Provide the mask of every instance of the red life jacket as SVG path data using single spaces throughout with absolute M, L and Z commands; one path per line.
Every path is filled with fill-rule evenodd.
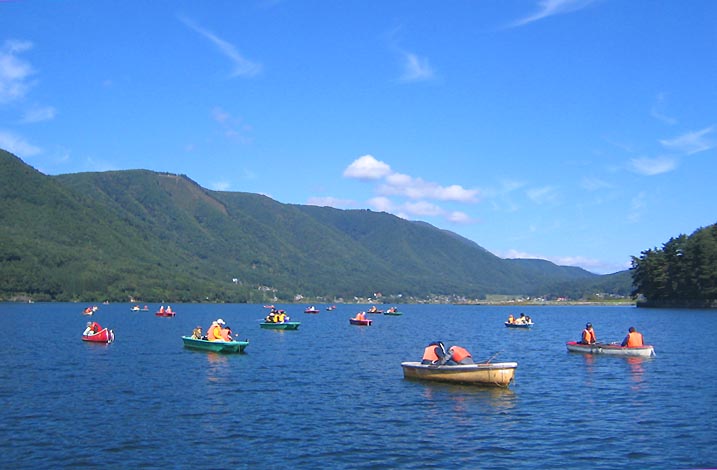
M 435 362 L 439 360 L 439 358 L 435 351 L 436 347 L 435 345 L 430 345 L 424 349 L 424 352 L 422 360 L 427 360 L 433 362 Z
M 456 362 L 457 363 L 459 363 L 464 359 L 468 357 L 472 357 L 471 355 L 466 349 L 459 346 L 453 346 L 451 347 L 452 353 L 452 360 Z

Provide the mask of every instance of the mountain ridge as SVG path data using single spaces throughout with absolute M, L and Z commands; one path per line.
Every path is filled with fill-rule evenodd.
M 544 260 L 511 260 L 499 258 L 472 240 L 421 221 L 408 221 L 388 213 L 280 203 L 260 194 L 207 190 L 185 175 L 139 170 L 78 173 L 50 176 L 40 173 L 15 156 L 0 149 L 1 219 L 5 228 L 1 232 L 0 272 L 6 280 L 0 287 L 0 297 L 27 296 L 52 300 L 141 298 L 146 300 L 199 301 L 235 301 L 294 300 L 302 298 L 366 298 L 378 293 L 392 299 L 423 299 L 434 296 L 479 299 L 491 294 L 542 296 L 558 285 L 598 281 L 604 277 L 579 268 L 559 266 Z M 617 289 L 629 292 L 630 284 Z

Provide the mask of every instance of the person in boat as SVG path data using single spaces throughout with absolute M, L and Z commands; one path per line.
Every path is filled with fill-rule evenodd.
M 375 305 L 373 306 L 368 310 L 370 311 L 368 312 L 373 313 L 377 311 L 377 309 Z
M 161 306 L 160 307 L 159 312 L 162 313 L 166 312 L 165 311 L 165 307 L 163 305 Z
M 596 335 L 591 323 L 587 323 L 585 328 L 582 333 L 581 342 L 583 344 L 592 344 L 597 343 Z
M 509 324 L 513 324 L 515 320 L 514 316 L 511 314 L 510 314 L 507 320 L 507 321 Z
M 222 328 L 225 324 L 224 320 L 220 318 L 220 319 L 213 321 L 207 332 L 207 340 L 212 341 L 223 341 L 222 334 Z
M 275 320 L 278 323 L 283 323 L 289 320 L 289 318 L 286 314 L 284 310 L 279 310 L 278 314 L 276 315 Z
M 172 309 L 171 306 L 168 305 L 165 311 L 167 313 L 172 313 Z
M 227 325 L 222 325 L 221 328 L 220 332 L 221 338 L 223 341 L 229 342 L 233 341 L 231 328 Z
M 359 312 L 355 315 L 354 319 L 357 320 L 361 321 L 365 320 L 365 313 L 363 312 Z
M 195 327 L 192 334 L 192 338 L 197 339 L 202 339 L 202 330 L 200 326 L 196 326 L 198 327 Z
M 515 324 L 519 324 L 522 325 L 528 323 L 527 318 L 524 313 L 521 313 L 519 317 L 516 319 L 514 321 Z
M 276 320 L 276 314 L 274 310 L 272 309 L 269 314 L 265 317 L 265 322 L 270 323 L 274 323 Z
M 428 364 L 441 365 L 445 363 L 449 358 L 449 357 L 445 349 L 444 344 L 440 341 L 436 341 L 429 344 L 424 350 L 422 359 L 421 364 Z
M 635 328 L 631 326 L 628 331 L 627 335 L 622 342 L 621 346 L 630 348 L 633 347 L 640 347 L 644 346 L 643 337 L 641 333 L 637 332 Z
M 102 329 L 98 322 L 88 322 L 87 325 L 86 329 L 83 333 L 84 336 L 93 335 L 98 333 Z
M 461 346 L 453 345 L 448 350 L 449 355 L 449 359 L 446 363 L 450 365 L 459 364 L 474 364 L 471 353 L 467 350 Z

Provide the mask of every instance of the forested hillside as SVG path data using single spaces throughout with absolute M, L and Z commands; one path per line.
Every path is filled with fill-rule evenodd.
M 46 176 L 7 152 L 0 151 L 0 299 L 69 300 L 112 300 L 245 302 L 290 301 L 300 297 L 350 300 L 382 293 L 386 299 L 407 301 L 436 297 L 479 299 L 489 294 L 538 296 L 563 290 L 578 296 L 589 295 L 604 277 L 577 268 L 562 267 L 540 260 L 502 260 L 470 240 L 425 223 L 407 221 L 387 213 L 284 204 L 254 193 L 208 191 L 183 175 L 134 170 Z M 630 289 L 627 281 L 612 292 Z
M 689 236 L 683 234 L 666 242 L 661 249 L 654 248 L 642 252 L 640 257 L 632 257 L 632 274 L 634 286 L 634 293 L 642 298 L 638 305 L 657 307 L 717 307 L 717 224 L 698 229 Z

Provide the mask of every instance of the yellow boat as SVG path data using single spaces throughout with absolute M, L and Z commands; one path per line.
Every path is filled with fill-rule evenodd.
M 450 365 L 441 365 L 423 364 L 419 362 L 401 362 L 405 379 L 413 379 L 488 386 L 508 387 L 513 380 L 517 366 L 517 362 L 485 363 Z

